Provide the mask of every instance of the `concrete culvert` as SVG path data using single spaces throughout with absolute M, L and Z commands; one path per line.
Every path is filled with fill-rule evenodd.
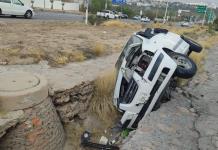
M 4 112 L 8 112 L 18 110 L 22 110 L 25 115 L 25 119 L 14 127 L 9 130 L 0 140 L 0 150 L 6 150 L 10 149 L 17 150 L 29 149 L 34 150 L 60 150 L 63 148 L 64 140 L 64 132 L 63 127 L 61 123 L 54 107 L 51 100 L 48 95 L 48 84 L 46 79 L 42 76 L 28 73 L 20 72 L 8 72 L 0 74 L 0 110 Z

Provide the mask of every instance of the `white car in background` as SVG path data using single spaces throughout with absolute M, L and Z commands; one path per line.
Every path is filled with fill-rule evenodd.
M 97 16 L 99 17 L 103 17 L 107 19 L 115 19 L 120 17 L 112 11 L 110 10 L 102 10 L 104 11 L 97 12 Z
M 28 6 L 24 5 L 24 3 L 23 3 L 19 0 L 0 0 L 0 15 L 10 15 L 15 17 L 18 16 L 23 16 L 28 19 L 32 18 L 34 16 L 34 12 L 32 8 Z

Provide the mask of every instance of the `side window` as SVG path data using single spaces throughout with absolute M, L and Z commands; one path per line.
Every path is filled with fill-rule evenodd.
M 17 5 L 22 5 L 22 2 L 18 0 L 13 0 L 13 3 Z
M 0 0 L 0 2 L 7 3 L 11 3 L 11 0 Z

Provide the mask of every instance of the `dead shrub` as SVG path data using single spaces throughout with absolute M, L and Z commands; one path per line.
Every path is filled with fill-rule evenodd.
M 108 123 L 108 125 L 112 125 L 111 124 L 116 117 L 110 117 L 112 116 L 116 116 L 117 113 L 112 101 L 113 93 L 115 85 L 115 71 L 113 70 L 114 71 L 109 71 L 105 74 L 97 79 L 95 82 L 95 88 L 94 95 L 92 100 L 91 111 L 97 114 L 101 120 L 102 120 Z
M 101 56 L 105 54 L 106 52 L 106 45 L 102 43 L 98 42 L 97 42 L 93 44 L 91 49 L 91 53 L 96 56 Z
M 130 23 L 123 22 L 119 20 L 110 20 L 108 21 L 107 21 L 101 24 L 103 26 L 109 27 L 122 28 L 127 28 L 136 29 L 140 29 L 141 27 L 141 25 L 140 24 Z

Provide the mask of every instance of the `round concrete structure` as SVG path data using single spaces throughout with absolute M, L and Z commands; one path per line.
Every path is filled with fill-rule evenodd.
M 47 80 L 43 77 L 39 75 L 22 72 L 7 72 L 3 73 L 0 73 L 0 110 L 8 112 L 18 110 L 22 110 L 25 116 L 23 121 L 21 122 L 13 128 L 10 129 L 0 140 L 0 149 L 3 150 L 24 150 L 28 149 L 35 150 L 60 150 L 63 148 L 64 140 L 64 132 L 63 127 L 58 116 L 51 100 L 48 94 L 48 84 Z
M 47 80 L 43 77 L 39 75 L 34 75 L 29 73 L 21 72 L 6 72 L 0 74 L 0 109 L 4 111 L 11 111 L 23 109 L 36 105 L 43 101 L 44 99 L 48 97 L 48 85 Z

